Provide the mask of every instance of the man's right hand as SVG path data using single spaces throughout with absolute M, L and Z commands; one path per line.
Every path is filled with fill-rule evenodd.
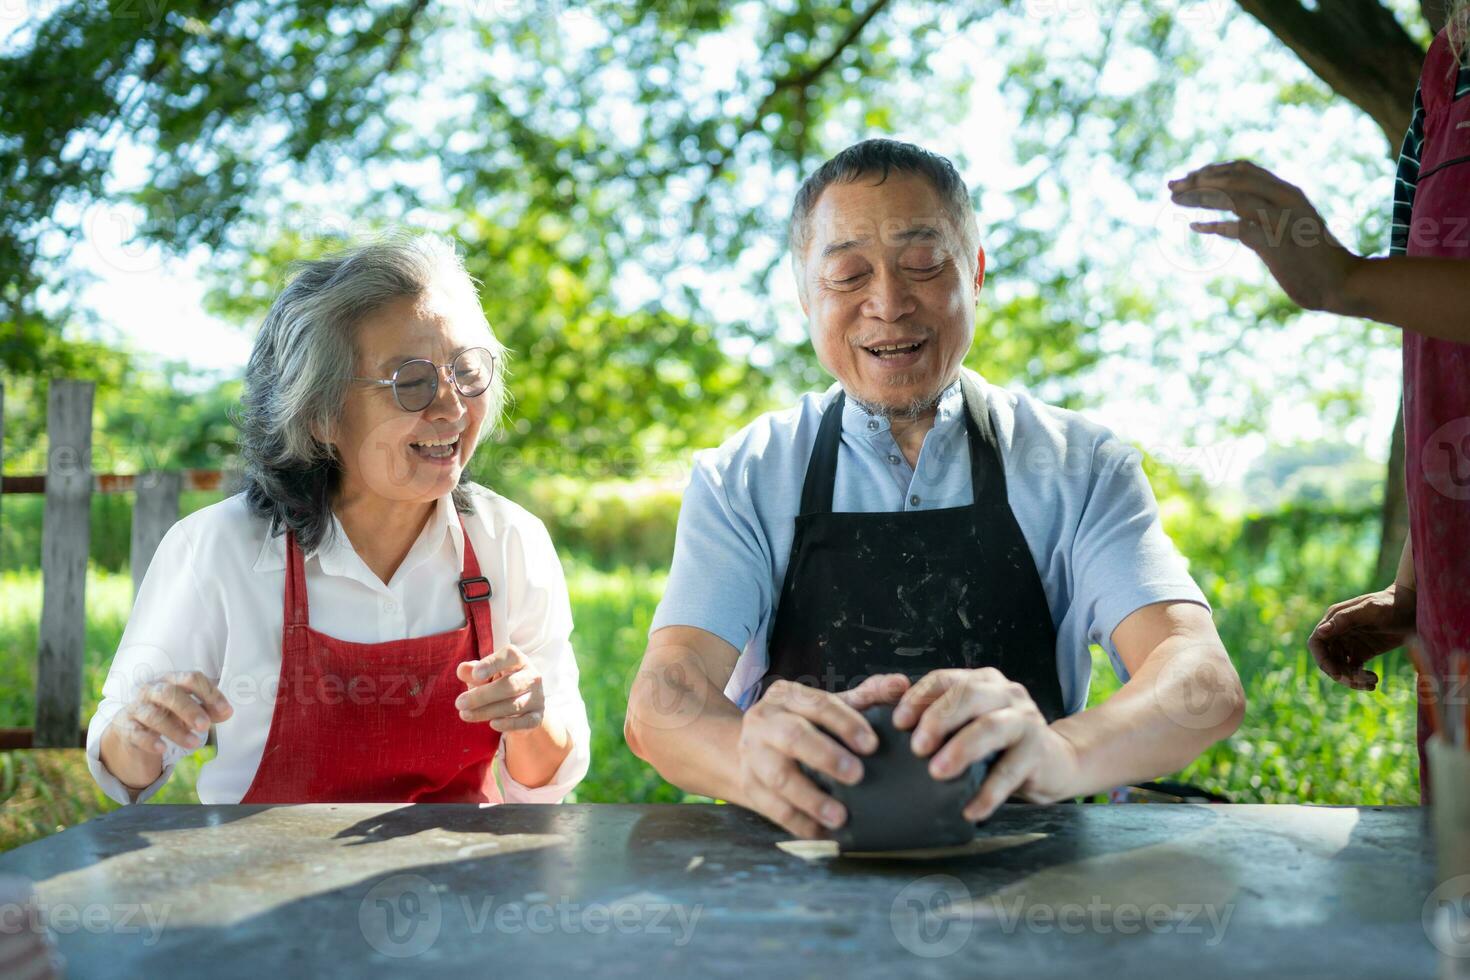
M 858 756 L 869 754 L 877 748 L 876 734 L 859 712 L 873 704 L 897 702 L 909 685 L 908 677 L 899 674 L 872 676 L 852 690 L 836 694 L 786 680 L 775 681 L 760 700 L 743 714 L 739 744 L 739 776 L 745 803 L 799 838 L 822 838 L 822 828 L 835 829 L 845 823 L 847 815 L 841 804 L 823 792 L 799 770 L 798 762 L 848 785 L 856 785 L 863 777 L 863 766 Z
M 1374 690 L 1379 679 L 1376 673 L 1364 668 L 1367 662 L 1383 653 L 1403 645 L 1415 630 L 1416 591 L 1397 583 L 1384 590 L 1350 599 L 1331 606 L 1309 636 L 1309 647 L 1320 669 L 1335 681 L 1357 690 Z

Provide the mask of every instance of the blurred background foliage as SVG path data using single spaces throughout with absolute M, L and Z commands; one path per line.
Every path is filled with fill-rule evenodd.
M 45 468 L 45 386 L 54 376 L 96 379 L 96 471 L 231 466 L 240 370 L 213 373 L 139 352 L 86 297 L 93 282 L 201 255 L 208 313 L 249 333 L 296 262 L 388 230 L 431 229 L 455 237 L 481 287 L 487 318 L 510 349 L 513 404 L 502 432 L 474 458 L 475 475 L 544 518 L 571 568 L 585 685 L 601 744 L 582 799 L 678 798 L 621 745 L 622 681 L 637 660 L 668 556 L 689 451 L 717 443 L 753 416 L 827 382 L 806 341 L 786 264 L 784 217 L 800 179 L 834 151 L 864 136 L 894 134 L 920 141 L 995 179 L 971 184 L 990 264 L 970 366 L 1065 407 L 1100 411 L 1126 395 L 1140 424 L 1162 425 L 1176 445 L 1205 447 L 1264 432 L 1268 448 L 1229 489 L 1172 452 L 1149 453 L 1149 469 L 1167 524 L 1208 594 L 1252 697 L 1246 726 L 1184 775 L 1243 801 L 1414 802 L 1412 710 L 1394 654 L 1382 691 L 1362 696 L 1323 685 L 1305 650 L 1305 635 L 1328 604 L 1380 585 L 1402 542 L 1401 462 L 1368 440 L 1375 407 L 1364 380 L 1393 373 L 1397 335 L 1371 324 L 1300 315 L 1251 265 L 1230 264 L 1178 231 L 1162 182 L 1191 165 L 1246 154 L 1314 179 L 1330 161 L 1333 184 L 1308 187 L 1347 241 L 1368 252 L 1386 247 L 1393 154 L 1407 123 L 1418 62 L 1440 15 L 1435 0 L 1185 0 L 1115 4 L 1064 0 L 784 0 L 759 4 L 702 0 L 413 0 L 124 3 L 38 3 L 0 42 L 0 360 L 4 373 L 4 471 L 33 474 Z M 41 500 L 7 497 L 0 518 L 6 725 L 29 724 Z M 128 498 L 95 498 L 87 694 L 92 699 L 125 618 Z M 1334 437 L 1276 439 L 1282 424 L 1305 415 Z M 10 759 L 6 787 L 42 770 Z M 217 498 L 186 494 L 186 511 Z M 1103 670 L 1094 697 L 1116 682 Z

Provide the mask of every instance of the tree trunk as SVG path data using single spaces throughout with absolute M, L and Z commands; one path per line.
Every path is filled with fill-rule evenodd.
M 1391 440 L 1390 454 L 1385 478 L 1379 550 L 1372 582 L 1367 584 L 1367 592 L 1384 588 L 1394 580 L 1403 546 L 1408 533 L 1408 515 L 1406 494 L 1405 465 L 1404 423 L 1401 399 Z
M 1253 16 L 1301 58 L 1306 65 L 1333 90 L 1364 110 L 1379 126 L 1389 141 L 1391 152 L 1396 152 L 1410 124 L 1413 96 L 1426 52 L 1379 0 L 1325 0 L 1309 10 L 1298 0 L 1237 0 L 1242 9 Z M 1442 0 L 1420 0 L 1424 5 L 1437 5 Z
M 1432 31 L 1436 34 L 1445 27 L 1447 21 L 1449 0 L 1420 0 L 1419 4 L 1421 12 Z

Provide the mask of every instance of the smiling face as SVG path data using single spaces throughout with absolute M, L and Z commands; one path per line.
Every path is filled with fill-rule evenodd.
M 973 338 L 979 257 L 966 247 L 961 230 L 928 180 L 919 175 L 893 172 L 880 184 L 876 176 L 832 184 L 823 191 L 810 215 L 804 255 L 797 258 L 801 298 L 818 359 L 850 396 L 872 412 L 894 416 L 915 416 L 932 409 L 940 393 L 954 380 Z
M 471 456 L 488 411 L 489 394 L 465 398 L 441 373 L 434 400 L 420 413 L 401 410 L 389 386 L 352 385 L 333 436 L 342 465 L 341 496 L 352 498 L 369 495 L 407 503 L 429 503 L 454 489 Z M 359 377 L 389 379 L 406 360 L 421 358 L 443 366 L 467 348 L 489 346 L 485 322 L 437 290 L 419 296 L 397 298 L 360 321 L 355 332 L 357 359 L 353 374 Z

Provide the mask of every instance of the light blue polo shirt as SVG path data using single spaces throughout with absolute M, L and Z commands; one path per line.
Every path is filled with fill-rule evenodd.
M 1180 600 L 1209 605 L 1160 523 L 1155 498 L 1141 467 L 1141 454 L 1101 426 L 1023 394 L 994 386 L 971 372 L 988 399 L 1005 471 L 1009 501 L 1041 578 L 1057 636 L 1056 661 L 1066 712 L 1079 712 L 1086 704 L 1091 665 L 1090 642 L 1105 649 L 1120 680 L 1128 677 L 1110 637 L 1119 623 L 1138 608 L 1161 601 Z M 787 566 L 805 473 L 822 414 L 840 390 L 835 383 L 824 394 L 806 394 L 794 408 L 762 415 L 716 449 L 697 452 L 680 512 L 671 575 L 649 631 L 672 625 L 694 626 L 716 634 L 742 652 L 724 693 L 744 709 L 768 666 L 767 642 Z M 909 466 L 882 417 L 871 415 L 849 399 L 844 409 L 833 502 L 835 512 L 917 511 L 969 505 L 973 500 L 962 395 L 957 381 L 942 394 L 933 428 L 926 436 L 915 468 Z

